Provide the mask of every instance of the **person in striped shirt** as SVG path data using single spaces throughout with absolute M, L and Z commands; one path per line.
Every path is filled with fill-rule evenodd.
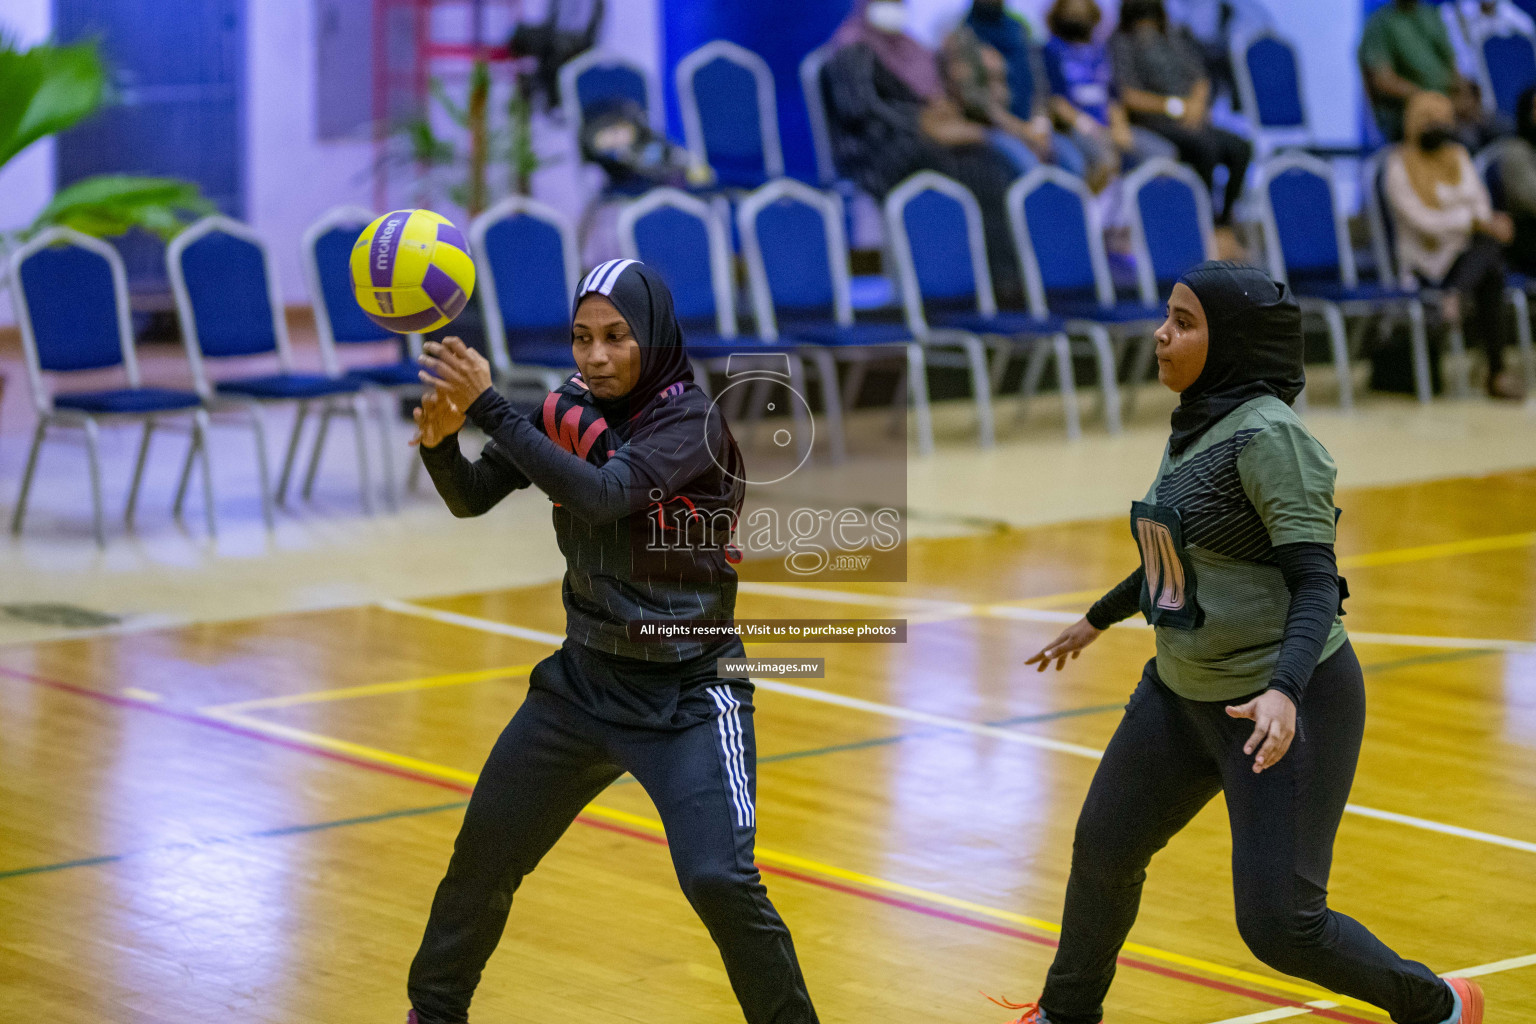
M 1166 322 L 1156 331 L 1159 380 L 1180 395 L 1164 457 L 1144 500 L 1132 503 L 1130 523 L 1142 564 L 1027 663 L 1060 669 L 1113 624 L 1140 611 L 1155 630 L 1156 646 L 1096 772 L 1077 823 L 1060 943 L 1041 996 L 1014 1024 L 1099 1024 L 1119 952 L 1135 919 L 1149 860 L 1218 793 L 1225 796 L 1232 838 L 1232 872 L 1238 930 L 1253 953 L 1273 969 L 1385 1009 L 1396 1024 L 1482 1024 L 1482 992 L 1466 978 L 1441 979 L 1424 964 L 1402 958 L 1357 921 L 1328 907 L 1327 888 L 1335 835 L 1348 800 L 1365 726 L 1363 674 L 1340 618 L 1347 589 L 1336 573 L 1333 460 L 1291 408 L 1305 383 L 1300 309 L 1286 286 L 1253 267 L 1210 260 L 1189 270 L 1172 289 Z
M 412 1024 L 463 1024 L 483 968 L 499 942 L 517 888 L 590 801 L 627 771 L 645 788 L 661 815 L 680 884 L 719 949 L 748 1024 L 814 1024 L 817 1020 L 787 928 L 769 900 L 753 858 L 755 835 L 755 748 L 751 683 L 745 678 L 717 678 L 717 659 L 743 656 L 740 637 L 648 639 L 633 634 L 637 622 L 734 621 L 736 590 L 734 531 L 746 480 L 739 449 L 720 413 L 693 378 L 668 289 L 658 273 L 634 260 L 613 260 L 586 275 L 574 300 L 572 353 L 579 370 L 528 418 L 492 389 L 489 365 L 455 338 L 425 346 L 423 380 L 430 387 L 416 416 L 421 455 L 439 493 L 456 517 L 482 515 L 514 490 L 536 486 L 552 499 L 555 534 L 568 564 L 562 588 L 568 630 L 564 646 L 533 669 L 527 698 L 497 741 L 479 777 L 408 979 Z M 490 439 L 473 463 L 460 452 L 456 434 L 467 418 Z

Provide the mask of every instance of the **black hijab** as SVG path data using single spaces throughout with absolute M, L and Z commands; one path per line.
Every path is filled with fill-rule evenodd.
M 627 322 L 640 348 L 641 369 L 637 383 L 625 394 L 613 399 L 601 399 L 587 391 L 587 396 L 617 435 L 626 439 L 642 428 L 653 411 L 689 387 L 697 388 L 669 288 L 658 272 L 636 260 L 618 259 L 599 265 L 582 279 L 573 302 L 573 318 L 583 299 L 595 293 L 606 297 Z M 745 468 L 738 444 L 721 415 L 724 450 L 717 455 L 717 464 L 723 468 L 719 494 L 699 496 L 713 498 L 740 511 L 745 489 Z
M 627 322 L 640 347 L 641 367 L 639 379 L 628 393 L 613 399 L 591 398 L 610 424 L 623 424 L 640 417 L 660 398 L 662 392 L 675 384 L 686 384 L 694 381 L 691 365 L 684 350 L 681 330 L 675 315 L 670 291 L 658 273 L 639 261 L 622 259 L 609 261 L 592 270 L 580 283 L 573 304 L 573 321 L 583 299 L 594 293 L 606 297 Z
M 1172 415 L 1171 454 L 1179 455 L 1225 415 L 1254 398 L 1268 393 L 1291 405 L 1305 384 L 1300 308 L 1287 288 L 1257 268 L 1226 261 L 1206 261 L 1190 269 L 1180 279 L 1199 299 L 1208 323 L 1208 347 L 1205 365 L 1194 383 L 1181 393 L 1179 406 Z

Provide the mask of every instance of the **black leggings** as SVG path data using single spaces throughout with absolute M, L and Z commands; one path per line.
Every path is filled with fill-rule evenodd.
M 1242 748 L 1254 728 L 1252 721 L 1229 718 L 1224 707 L 1246 701 L 1198 702 L 1177 696 L 1158 679 L 1154 661 L 1149 662 L 1099 766 L 1078 821 L 1059 946 L 1040 1004 L 1053 1024 L 1098 1024 L 1122 945 L 1136 917 L 1147 864 L 1217 792 L 1225 792 L 1232 838 L 1232 868 L 1238 928 L 1252 953 L 1274 969 L 1384 1008 L 1400 1024 L 1440 1024 L 1455 1005 L 1449 987 L 1424 965 L 1402 959 L 1355 920 L 1328 908 L 1326 898 L 1333 843 L 1351 788 L 1363 731 L 1365 708 L 1363 677 L 1352 648 L 1348 644 L 1317 667 L 1302 698 L 1296 740 L 1281 762 L 1257 775 Z
M 1192 129 L 1177 120 L 1163 115 L 1142 120 L 1143 126 L 1166 138 L 1176 146 L 1181 161 L 1193 167 L 1209 188 L 1213 185 L 1215 167 L 1223 165 L 1228 168 L 1229 176 L 1225 188 L 1223 204 L 1216 217 L 1218 224 L 1229 224 L 1242 191 L 1245 177 L 1253 153 L 1252 146 L 1247 140 L 1231 132 L 1208 124 L 1198 129 Z
M 647 790 L 663 821 L 680 885 L 720 950 L 734 992 L 750 1024 L 815 1024 L 816 1020 L 788 930 L 770 902 L 753 860 L 755 829 L 755 750 L 750 689 L 721 685 L 718 718 L 673 731 L 622 726 L 600 720 L 561 697 L 534 687 L 497 741 L 475 787 L 446 875 L 439 885 L 423 940 L 410 969 L 408 991 L 422 1024 L 460 1024 L 467 1020 L 472 995 L 505 927 L 515 891 L 586 805 L 626 770 Z
M 1495 377 L 1503 370 L 1504 326 L 1504 293 L 1506 270 L 1502 247 L 1489 236 L 1479 233 L 1473 235 L 1470 246 L 1458 256 L 1445 277 L 1442 287 L 1460 292 L 1465 300 L 1472 303 L 1471 315 L 1463 318 L 1485 350 L 1489 373 L 1489 389 L 1493 387 Z

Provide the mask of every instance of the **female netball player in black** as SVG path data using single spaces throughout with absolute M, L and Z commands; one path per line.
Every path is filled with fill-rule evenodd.
M 1299 308 L 1285 288 L 1254 268 L 1211 261 L 1191 269 L 1172 290 L 1166 321 L 1156 333 L 1159 379 L 1181 395 L 1168 447 L 1147 498 L 1132 505 L 1131 524 L 1143 565 L 1028 662 L 1060 669 L 1112 624 L 1140 611 L 1155 628 L 1156 648 L 1098 767 L 1077 825 L 1059 947 L 1038 1003 L 1026 1005 L 1021 1024 L 1096 1024 L 1137 909 L 1148 862 L 1216 793 L 1224 793 L 1229 814 L 1237 924 L 1250 950 L 1270 967 L 1386 1009 L 1398 1024 L 1481 1024 L 1483 994 L 1469 980 L 1441 980 L 1424 965 L 1401 958 L 1356 921 L 1327 907 L 1326 890 L 1333 844 L 1355 772 L 1365 716 L 1363 675 L 1339 617 L 1344 590 L 1335 570 L 1334 462 L 1289 407 L 1304 384 Z
M 408 988 L 415 1024 L 462 1024 L 483 969 L 503 933 L 515 891 L 587 803 L 627 770 L 646 789 L 661 814 L 680 884 L 718 946 L 735 993 L 750 1024 L 813 1024 L 816 1020 L 788 930 L 770 902 L 753 861 L 755 752 L 750 683 L 745 678 L 717 679 L 716 658 L 742 656 L 740 640 L 636 642 L 627 627 L 638 620 L 733 620 L 737 581 L 727 554 L 744 487 L 739 450 L 726 425 L 692 377 L 669 291 L 657 273 L 635 261 L 617 259 L 589 273 L 575 297 L 572 352 L 579 372 L 546 400 L 532 422 L 492 389 L 488 364 L 456 339 L 426 345 L 424 381 L 431 386 L 417 414 L 422 457 L 441 496 L 457 517 L 481 515 L 513 490 L 534 485 L 552 498 L 555 534 L 568 566 L 562 586 L 568 637 L 560 650 L 534 667 L 527 698 L 498 739 L 479 777 L 410 974 Z M 679 506 L 698 511 L 688 544 L 671 535 L 658 552 L 653 526 L 676 523 Z M 456 434 L 467 417 L 490 438 L 477 462 L 460 454 Z

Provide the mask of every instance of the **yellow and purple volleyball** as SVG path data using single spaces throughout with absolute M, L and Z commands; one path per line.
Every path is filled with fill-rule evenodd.
M 448 219 L 425 209 L 390 211 L 369 224 L 358 237 L 349 258 L 356 301 L 367 316 L 385 329 L 399 333 L 426 332 L 444 326 L 462 312 L 474 288 L 477 273 L 464 234 Z

